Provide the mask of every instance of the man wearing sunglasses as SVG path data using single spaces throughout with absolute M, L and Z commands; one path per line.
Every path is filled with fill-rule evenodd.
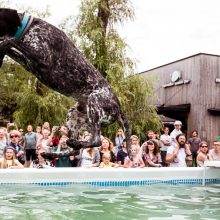
M 26 163 L 25 162 L 24 157 L 24 153 L 23 148 L 19 143 L 20 137 L 21 135 L 19 131 L 17 130 L 11 130 L 9 134 L 9 137 L 10 139 L 7 147 L 9 147 L 9 146 L 14 148 L 16 152 L 16 159 L 18 159 L 18 161 L 22 164 Z

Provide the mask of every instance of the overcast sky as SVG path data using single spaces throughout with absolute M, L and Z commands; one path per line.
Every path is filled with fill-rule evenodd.
M 135 11 L 135 20 L 127 23 L 122 27 L 121 35 L 127 42 L 131 49 L 129 55 L 137 60 L 137 71 L 140 72 L 195 54 L 200 52 L 220 55 L 220 17 L 219 0 L 131 0 Z M 74 14 L 77 15 L 80 2 L 80 0 L 63 0 L 59 1 L 55 0 L 12 0 L 13 4 L 22 4 L 36 8 L 45 8 L 45 5 L 50 5 L 50 10 L 52 15 L 49 21 L 55 25 L 58 24 L 60 20 L 70 14 Z

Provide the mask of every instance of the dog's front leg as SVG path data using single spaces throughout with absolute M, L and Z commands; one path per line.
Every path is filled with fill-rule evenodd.
M 4 57 L 7 52 L 6 52 L 10 46 L 11 42 L 14 42 L 12 41 L 17 40 L 13 37 L 5 36 L 7 37 L 1 37 L 0 40 L 0 67 L 2 66 Z
M 51 56 L 45 56 L 49 53 L 40 53 L 39 51 L 27 44 L 25 44 L 20 40 L 13 37 L 7 37 L 3 38 L 0 38 L 0 53 L 3 53 L 8 55 L 13 59 L 22 65 L 23 65 L 24 68 L 33 73 L 34 67 L 31 67 L 33 63 L 34 63 L 36 67 L 37 65 L 40 72 L 40 70 L 43 72 L 50 70 L 53 64 L 51 60 Z
M 9 48 L 11 49 L 7 50 L 6 54 L 14 60 L 15 60 L 23 66 L 25 66 L 26 70 L 30 71 L 31 73 L 31 69 L 30 62 L 27 57 L 24 56 L 23 53 L 22 53 L 14 48 Z

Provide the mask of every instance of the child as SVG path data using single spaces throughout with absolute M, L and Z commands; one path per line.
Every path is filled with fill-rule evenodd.
M 131 145 L 132 160 L 127 157 L 125 160 L 124 165 L 125 168 L 141 168 L 145 167 L 144 161 L 143 160 L 141 156 L 138 152 L 137 146 L 135 145 Z
M 111 162 L 110 161 L 111 157 L 109 153 L 104 153 L 102 157 L 102 162 L 101 162 L 99 167 L 103 168 L 110 167 L 115 167 L 115 168 L 119 167 L 119 164 L 118 164 Z

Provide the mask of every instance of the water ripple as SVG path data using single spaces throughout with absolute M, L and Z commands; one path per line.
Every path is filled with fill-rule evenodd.
M 154 220 L 167 219 L 171 220 L 176 219 L 180 220 L 191 219 L 219 219 L 220 213 L 220 185 L 211 185 L 204 187 L 199 186 L 175 185 L 156 185 L 152 186 L 104 188 L 100 188 L 85 186 L 63 187 L 33 187 L 29 186 L 21 187 L 8 187 L 0 189 L 0 213 L 1 219 L 24 219 L 45 220 L 76 219 L 85 220 L 97 219 L 114 220 L 127 219 L 131 220 L 140 219 L 147 220 L 145 219 Z

